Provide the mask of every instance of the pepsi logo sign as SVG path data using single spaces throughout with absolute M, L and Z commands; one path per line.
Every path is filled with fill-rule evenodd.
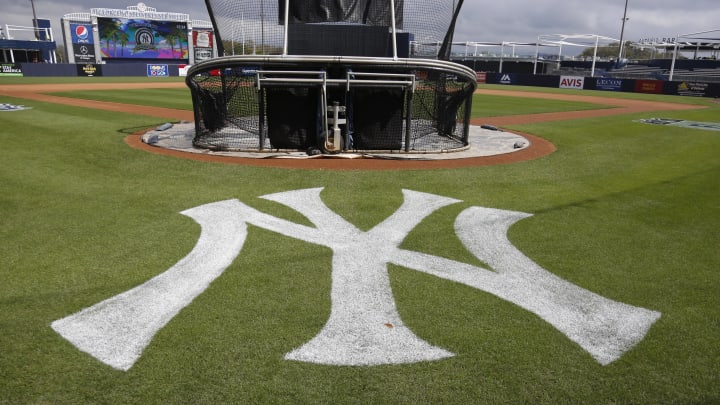
M 86 26 L 82 25 L 78 25 L 75 30 L 76 36 L 80 39 L 87 39 L 89 35 L 89 32 Z

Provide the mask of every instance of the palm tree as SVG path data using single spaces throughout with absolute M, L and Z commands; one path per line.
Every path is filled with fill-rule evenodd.
M 171 47 L 171 56 L 174 56 L 174 46 L 177 38 L 176 37 L 173 33 L 171 33 L 167 35 L 166 34 L 165 38 L 167 42 Z
M 168 37 L 173 37 L 178 42 L 180 50 L 180 58 L 182 58 L 184 51 L 183 43 L 187 41 L 187 34 L 186 30 L 180 29 L 176 26 L 172 28 L 171 32 Z
M 124 31 L 119 33 L 119 40 L 121 47 L 121 56 L 125 57 L 124 56 L 124 49 L 129 42 L 129 36 L 126 31 L 125 33 Z
M 107 24 L 103 24 L 100 29 L 100 39 L 106 41 L 106 48 L 109 55 L 110 51 L 110 43 L 116 44 L 118 35 L 122 32 L 119 28 L 120 22 L 116 20 L 112 20 L 112 22 Z M 117 56 L 115 51 L 113 56 Z

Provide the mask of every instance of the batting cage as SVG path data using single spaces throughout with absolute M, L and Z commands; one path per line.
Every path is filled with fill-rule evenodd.
M 472 95 L 476 87 L 476 74 L 471 69 L 449 61 L 454 27 L 463 0 L 257 0 L 253 1 L 205 0 L 215 30 L 219 57 L 196 64 L 189 69 L 186 81 L 191 90 L 195 117 L 195 146 L 222 151 L 253 151 L 302 150 L 331 153 L 348 152 L 387 152 L 422 153 L 467 149 Z

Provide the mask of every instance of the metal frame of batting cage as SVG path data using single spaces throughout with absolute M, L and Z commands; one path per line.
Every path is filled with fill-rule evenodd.
M 339 113 L 346 113 L 344 106 L 328 105 L 327 96 L 329 88 L 345 88 L 346 96 L 353 88 L 368 87 L 388 89 L 400 89 L 404 100 L 404 152 L 409 153 L 411 145 L 413 98 L 417 84 L 414 71 L 421 70 L 436 72 L 440 75 L 456 76 L 465 83 L 471 83 L 473 91 L 476 86 L 476 74 L 470 68 L 441 59 L 398 58 L 397 32 L 394 0 L 390 0 L 392 57 L 289 55 L 289 20 L 290 0 L 285 0 L 282 55 L 262 55 L 224 56 L 196 64 L 189 69 L 186 82 L 191 89 L 195 88 L 193 77 L 212 71 L 219 72 L 223 94 L 226 90 L 226 74 L 233 75 L 238 67 L 257 68 L 255 75 L 258 102 L 258 150 L 264 150 L 267 138 L 265 123 L 265 89 L 273 87 L 302 87 L 319 89 L 319 116 L 322 122 L 320 131 L 323 141 L 318 143 L 326 153 L 335 153 L 346 150 L 351 144 L 347 131 L 338 139 L 339 132 L 338 124 L 347 124 L 346 118 L 340 118 Z M 439 58 L 449 57 L 452 33 L 462 0 L 453 11 L 444 46 L 438 53 Z M 463 143 L 466 148 L 469 134 L 470 107 L 472 100 L 471 94 L 465 102 L 463 136 Z M 219 52 L 224 55 L 224 46 L 210 0 L 206 0 L 211 20 L 215 29 Z M 328 77 L 327 71 L 339 67 L 345 68 L 344 78 Z M 194 105 L 196 120 L 196 133 L 199 133 L 199 109 Z M 218 108 L 228 108 L 223 101 Z M 198 103 L 194 93 L 193 104 Z

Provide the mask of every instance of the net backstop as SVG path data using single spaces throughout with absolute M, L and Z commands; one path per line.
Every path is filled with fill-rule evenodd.
M 220 57 L 190 67 L 186 81 L 192 92 L 196 131 L 194 142 L 196 146 L 215 150 L 238 151 L 320 150 L 330 153 L 375 151 L 413 153 L 461 150 L 467 147 L 472 94 L 476 87 L 476 75 L 471 69 L 449 61 L 454 24 L 463 1 L 431 0 L 267 0 L 256 1 L 205 0 L 215 29 Z

